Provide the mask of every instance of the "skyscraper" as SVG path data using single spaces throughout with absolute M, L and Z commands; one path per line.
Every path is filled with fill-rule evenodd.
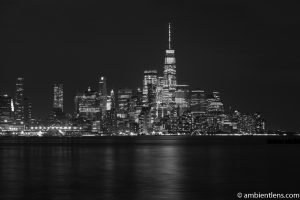
M 148 94 L 150 90 L 151 91 L 155 93 L 156 88 L 158 79 L 157 78 L 157 70 L 145 70 L 144 72 L 143 89 L 143 103 L 145 107 L 149 102 L 149 96 L 156 96 L 153 94 Z
M 157 114 L 155 115 L 159 118 L 162 118 L 164 113 L 163 112 L 164 107 L 163 100 L 163 93 L 164 81 L 164 77 L 158 77 L 158 82 L 156 90 L 156 110 Z
M 24 78 L 19 77 L 18 79 L 17 77 L 16 86 L 15 103 L 15 119 L 17 123 L 19 123 L 23 124 L 24 118 Z
M 106 77 L 102 76 L 101 75 L 99 82 L 99 95 L 107 95 L 107 90 L 106 81 Z
M 110 134 L 114 134 L 116 132 L 117 128 L 117 121 L 115 99 L 115 95 L 113 90 L 111 90 L 110 95 L 111 96 L 108 96 L 107 106 L 106 117 L 105 122 L 104 120 L 103 128 L 106 132 Z
M 63 84 L 59 84 L 61 83 L 57 84 L 54 84 L 53 103 L 53 108 L 56 110 L 61 110 L 59 111 L 63 112 Z
M 106 77 L 101 76 L 99 82 L 99 90 L 100 104 L 102 115 L 102 116 L 106 116 L 105 115 L 107 108 L 106 109 L 107 105 L 107 90 L 106 81 Z
M 117 126 L 120 131 L 130 130 L 130 123 L 131 121 L 130 116 L 131 100 L 133 93 L 133 91 L 134 90 L 125 88 L 126 89 L 119 89 L 117 95 Z
M 168 48 L 166 51 L 164 66 L 164 73 L 165 85 L 169 87 L 170 88 L 175 88 L 176 84 L 177 84 L 176 75 L 176 65 L 175 54 L 175 50 L 172 49 L 171 42 L 171 25 L 169 22 L 169 35 L 168 44 Z
M 95 91 L 91 91 L 91 90 L 89 87 L 88 90 L 83 93 L 78 93 L 75 97 L 75 107 L 77 116 L 78 116 L 87 120 L 96 121 L 94 120 L 99 120 L 101 113 L 99 97 L 99 93 Z
M 159 82 L 156 92 L 157 90 L 157 113 L 159 117 L 166 115 L 170 115 L 175 108 L 176 103 L 175 102 L 175 94 L 177 82 L 176 75 L 176 65 L 175 54 L 175 50 L 172 49 L 171 42 L 171 25 L 169 22 L 168 48 L 166 51 L 164 63 L 164 73 L 163 80 L 159 80 Z
M 199 112 L 204 113 L 207 111 L 207 106 L 206 95 L 204 91 L 203 90 L 199 90 L 195 89 L 197 90 L 191 90 L 190 93 L 190 105 L 191 111 L 195 112 Z
M 109 96 L 107 96 L 107 101 L 106 110 L 109 111 L 107 110 L 112 110 L 116 111 L 116 106 L 115 95 L 113 90 L 112 89 Z
M 188 102 L 189 86 L 187 85 L 177 85 L 176 88 L 175 96 L 175 100 L 176 106 L 178 110 L 178 114 L 179 116 L 183 114 L 186 110 L 187 111 L 188 106 Z
M 8 124 L 12 122 L 13 116 L 13 102 L 11 97 L 5 94 L 6 95 L 0 95 L 0 128 L 2 128 L 2 125 Z
M 128 115 L 129 110 L 130 106 L 130 100 L 132 96 L 133 92 L 132 89 L 128 89 L 127 88 L 123 89 L 119 89 L 118 91 L 117 100 L 117 114 L 118 118 L 122 118 L 125 119 Z
M 207 101 L 207 112 L 210 113 L 218 114 L 219 113 L 223 113 L 224 111 L 223 103 L 221 102 L 220 93 L 218 92 L 214 92 L 208 96 Z
M 24 122 L 26 126 L 29 126 L 31 124 L 32 118 L 32 110 L 31 112 L 32 107 L 31 103 L 28 97 L 25 97 L 24 100 Z

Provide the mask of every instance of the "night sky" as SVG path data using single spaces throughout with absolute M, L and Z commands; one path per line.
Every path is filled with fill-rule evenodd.
M 0 0 L 0 93 L 14 94 L 16 76 L 25 77 L 25 92 L 32 102 L 34 117 L 45 117 L 50 111 L 52 105 L 53 83 L 58 82 L 64 83 L 65 105 L 66 112 L 73 112 L 73 98 L 77 91 L 85 91 L 89 85 L 94 89 L 98 89 L 98 78 L 103 75 L 107 77 L 109 89 L 125 87 L 134 88 L 142 86 L 143 69 L 157 69 L 162 75 L 164 51 L 167 47 L 167 29 L 169 20 L 173 27 L 173 46 L 176 51 L 178 84 L 186 84 L 210 92 L 214 90 L 220 91 L 224 104 L 245 113 L 260 111 L 267 121 L 268 128 L 299 130 L 300 96 L 300 56 L 300 13 L 296 1 L 282 1 L 278 4 L 271 1 L 186 1 L 166 1 L 162 0 L 152 1 L 126 1 L 72 0 Z

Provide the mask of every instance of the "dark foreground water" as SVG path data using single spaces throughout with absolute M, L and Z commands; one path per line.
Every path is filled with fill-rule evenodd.
M 19 139 L 25 144 L 9 144 L 5 141 L 0 141 L 0 199 L 24 199 L 59 200 L 68 199 L 72 200 L 97 199 L 175 199 L 237 199 L 236 192 L 271 192 L 275 193 L 288 192 L 294 193 L 299 192 L 300 170 L 300 144 L 267 144 L 266 140 L 254 139 L 258 141 L 247 142 L 245 139 L 233 138 L 215 138 L 194 137 L 190 138 L 180 137 L 119 137 L 113 138 L 68 139 L 67 143 L 57 139 L 61 144 L 55 146 L 55 139 L 41 140 L 29 145 L 27 139 Z

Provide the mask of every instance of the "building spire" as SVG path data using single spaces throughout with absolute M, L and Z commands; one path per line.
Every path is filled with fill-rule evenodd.
M 168 46 L 170 50 L 171 48 L 171 24 L 169 21 L 169 37 L 168 42 L 169 46 Z

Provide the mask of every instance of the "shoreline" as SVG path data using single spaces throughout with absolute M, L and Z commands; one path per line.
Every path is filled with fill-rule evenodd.
M 205 136 L 181 136 L 174 135 L 164 136 L 149 136 L 144 135 L 140 136 L 93 136 L 67 137 L 65 136 L 61 137 L 51 136 L 53 137 L 23 136 L 4 136 L 0 137 L 0 145 L 43 145 L 101 145 L 105 144 L 112 145 L 117 145 L 121 144 L 126 145 L 133 145 L 146 144 L 153 145 L 157 144 L 174 145 L 186 144 L 197 145 L 215 145 L 230 144 L 234 145 L 245 144 L 300 144 L 300 137 L 298 136 L 233 136 L 221 136 L 217 135 Z

